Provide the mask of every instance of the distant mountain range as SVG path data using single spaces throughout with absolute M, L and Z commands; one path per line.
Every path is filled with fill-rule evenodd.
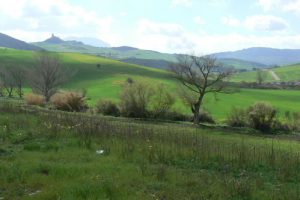
M 86 41 L 92 38 L 68 38 L 71 40 L 63 40 L 57 36 L 53 35 L 48 39 L 44 41 L 29 44 L 19 40 L 15 39 L 3 34 L 0 34 L 0 46 L 8 48 L 13 48 L 23 50 L 44 50 L 56 52 L 73 52 L 87 54 L 92 54 L 103 57 L 107 57 L 129 63 L 147 66 L 149 67 L 167 69 L 171 63 L 176 62 L 178 54 L 161 53 L 156 51 L 146 50 L 136 48 L 127 46 L 115 47 L 96 47 L 108 44 L 100 40 L 98 44 Z M 252 48 L 229 52 L 225 52 L 213 54 L 225 67 L 238 69 L 241 70 L 251 70 L 254 68 L 264 68 L 276 65 L 288 65 L 298 63 L 300 63 L 300 50 L 284 49 L 260 48 Z
M 253 48 L 250 48 L 232 52 L 226 52 L 214 54 L 217 58 L 221 59 L 228 58 L 238 59 L 248 61 L 260 63 L 271 66 L 274 65 L 287 65 L 291 64 L 298 63 L 300 62 L 300 49 L 276 49 L 270 48 L 257 47 Z
M 85 44 L 86 43 L 75 41 L 65 41 L 53 35 L 52 37 L 42 42 L 32 43 L 35 45 L 49 51 L 62 52 L 74 52 L 90 54 L 94 54 L 100 56 L 107 57 L 119 60 L 124 62 L 146 66 L 156 68 L 167 69 L 171 63 L 176 62 L 178 54 L 172 54 L 157 52 L 158 51 L 145 50 L 127 46 L 115 47 L 97 47 Z M 232 68 L 248 70 L 255 68 L 264 68 L 268 66 L 254 61 L 245 61 L 238 59 L 227 58 L 223 58 L 219 60 L 225 67 Z
M 22 50 L 27 50 L 38 51 L 43 49 L 34 45 L 32 45 L 20 40 L 18 40 L 7 35 L 0 33 L 0 47 L 9 48 L 17 49 Z
M 64 40 L 69 41 L 78 41 L 84 43 L 84 44 L 96 47 L 110 47 L 110 44 L 96 38 L 82 37 L 69 37 Z

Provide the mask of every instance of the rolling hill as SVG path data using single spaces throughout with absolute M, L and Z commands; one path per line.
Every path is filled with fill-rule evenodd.
M 96 47 L 110 47 L 110 43 L 109 45 L 107 42 L 100 40 L 96 38 L 84 37 L 69 37 L 64 40 L 71 41 L 78 41 L 84 43 L 84 44 Z
M 281 67 L 274 69 L 274 71 L 279 77 L 281 81 L 300 81 L 300 64 L 293 64 L 295 65 L 290 65 L 285 67 Z
M 176 61 L 176 57 L 171 54 L 165 54 L 153 51 L 147 50 L 142 50 L 135 48 L 126 46 L 106 48 L 101 48 L 88 45 L 81 42 L 75 41 L 65 41 L 53 35 L 52 37 L 42 42 L 32 43 L 34 45 L 45 49 L 49 51 L 58 52 L 81 53 L 87 54 L 91 54 L 114 59 L 125 59 L 129 58 L 146 59 L 154 59 L 170 61 Z
M 274 68 L 268 69 L 268 73 L 266 79 L 267 82 L 287 82 L 300 81 L 300 64 L 293 64 L 295 65 L 291 65 Z M 238 81 L 255 82 L 256 80 L 256 72 L 254 71 L 250 72 L 245 72 L 239 73 L 234 76 L 233 80 Z M 279 80 L 275 80 L 271 73 L 275 73 L 278 76 Z
M 69 83 L 64 86 L 65 89 L 74 90 L 87 89 L 87 94 L 90 99 L 88 104 L 93 105 L 100 99 L 110 99 L 118 101 L 120 92 L 123 84 L 129 76 L 136 80 L 142 80 L 147 81 L 151 84 L 156 83 L 163 83 L 172 91 L 176 91 L 177 88 L 175 80 L 171 78 L 167 72 L 163 70 L 140 66 L 100 57 L 75 53 L 59 53 L 64 66 L 68 67 L 77 71 L 76 75 L 71 79 Z M 250 105 L 257 101 L 266 101 L 270 102 L 275 106 L 283 113 L 288 110 L 300 111 L 299 103 L 300 95 L 299 91 L 279 90 L 258 90 L 242 89 L 240 92 L 232 94 L 221 94 L 216 97 L 212 94 L 205 99 L 205 108 L 211 112 L 216 119 L 221 120 L 225 119 L 233 106 L 245 107 Z M 22 51 L 11 49 L 0 49 L 0 63 L 15 65 L 22 67 L 29 68 L 34 64 L 34 52 L 30 51 Z M 185 113 L 190 113 L 190 108 L 186 107 L 177 97 L 177 101 L 173 109 Z M 97 64 L 101 64 L 101 69 L 97 68 Z M 27 89 L 28 93 L 31 90 Z
M 18 40 L 7 35 L 0 33 L 0 47 L 9 48 L 11 48 L 21 50 L 31 50 L 36 51 L 43 50 L 42 48 L 32 45 L 20 40 Z
M 253 62 L 260 63 L 271 66 L 274 65 L 288 65 L 300 62 L 300 50 L 298 49 L 279 49 L 267 48 L 260 47 L 256 48 L 253 48 L 245 49 L 237 51 L 230 52 L 226 52 L 214 54 L 217 58 L 222 59 L 227 58 L 231 58 L 248 61 Z
M 32 43 L 37 46 L 45 49 L 49 51 L 60 52 L 69 52 L 78 53 L 91 54 L 123 61 L 128 63 L 141 65 L 150 67 L 163 69 L 167 69 L 170 64 L 177 61 L 177 54 L 171 54 L 148 50 L 144 50 L 132 47 L 124 46 L 119 47 L 101 48 L 96 47 L 84 44 L 84 43 L 76 41 L 65 41 L 53 35 L 52 37 L 42 42 Z M 264 68 L 268 66 L 255 62 L 240 60 L 241 59 L 224 58 L 219 61 L 226 67 L 238 69 L 251 70 L 254 68 Z

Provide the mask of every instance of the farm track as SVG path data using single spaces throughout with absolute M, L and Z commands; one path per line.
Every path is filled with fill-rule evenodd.
M 281 80 L 279 76 L 274 72 L 276 71 L 270 70 L 269 71 L 271 75 L 275 81 L 280 81 Z

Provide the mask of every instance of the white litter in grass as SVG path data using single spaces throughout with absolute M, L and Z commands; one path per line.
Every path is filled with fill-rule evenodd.
M 39 190 L 38 190 L 34 192 L 29 194 L 29 196 L 33 196 L 42 192 Z
M 97 149 L 96 154 L 100 155 L 104 154 L 104 150 L 98 150 Z

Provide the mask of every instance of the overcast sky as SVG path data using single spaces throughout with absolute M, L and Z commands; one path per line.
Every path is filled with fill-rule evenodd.
M 200 53 L 207 53 L 240 49 L 249 47 L 260 46 L 279 48 L 300 48 L 300 0 L 0 0 L 0 32 L 4 33 L 28 42 L 39 41 L 46 39 L 53 33 L 63 38 L 72 36 L 93 37 L 103 40 L 114 46 L 126 45 L 146 49 L 177 53 L 194 51 Z

